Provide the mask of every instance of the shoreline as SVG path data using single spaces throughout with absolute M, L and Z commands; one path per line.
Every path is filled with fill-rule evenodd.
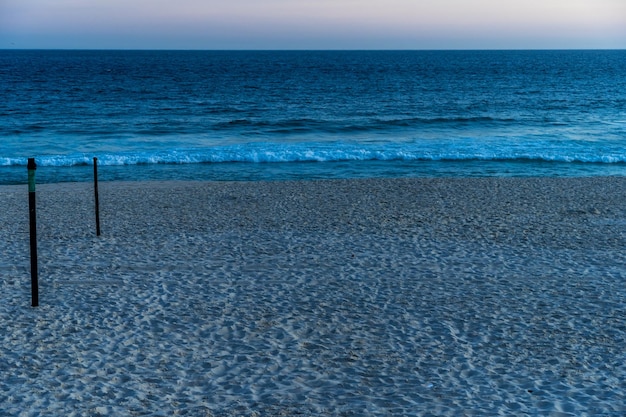
M 241 182 L 99 182 L 102 237 L 95 237 L 92 185 L 87 182 L 37 185 L 40 276 L 40 308 L 29 308 L 28 207 L 27 186 L 0 186 L 2 251 L 0 316 L 5 324 L 1 348 L 0 409 L 7 415 L 36 415 L 43 412 L 71 415 L 154 415 L 184 413 L 191 415 L 456 415 L 460 413 L 499 414 L 623 415 L 626 401 L 623 312 L 626 308 L 626 203 L 626 177 L 591 177 L 587 178 L 450 178 Z

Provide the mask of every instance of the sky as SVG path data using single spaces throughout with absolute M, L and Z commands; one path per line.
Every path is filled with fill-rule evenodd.
M 52 48 L 57 49 L 345 49 L 626 49 L 626 0 L 0 0 L 0 49 Z

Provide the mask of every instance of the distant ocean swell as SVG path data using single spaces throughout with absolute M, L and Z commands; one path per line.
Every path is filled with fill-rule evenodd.
M 66 118 L 49 121 L 45 124 L 28 124 L 17 127 L 7 126 L 0 126 L 0 135 L 44 134 L 97 136 L 142 135 L 187 134 L 198 134 L 204 129 L 213 132 L 226 131 L 244 135 L 252 133 L 261 134 L 322 133 L 351 133 L 385 131 L 408 128 L 416 129 L 425 126 L 429 128 L 453 128 L 457 127 L 470 128 L 480 128 L 500 126 L 526 125 L 533 121 L 508 118 L 478 117 L 438 117 L 430 118 L 414 117 L 385 119 L 366 115 L 361 120 L 329 119 L 316 120 L 307 118 L 278 120 L 259 120 L 252 117 L 242 117 L 211 122 L 204 121 L 195 123 L 184 120 L 177 121 L 175 117 L 164 120 L 156 120 L 149 118 L 145 120 L 135 120 L 128 123 L 122 120 L 107 122 L 115 124 L 115 129 L 106 129 L 102 120 L 91 121 L 87 120 L 70 121 Z M 534 122 L 538 124 L 549 125 L 561 124 L 556 121 L 542 119 Z M 123 124 L 127 124 L 131 128 L 124 129 Z
M 348 120 L 342 120 L 338 121 L 328 120 L 295 119 L 276 121 L 256 121 L 252 119 L 242 118 L 217 123 L 212 126 L 213 129 L 218 130 L 238 129 L 248 127 L 256 129 L 268 129 L 275 133 L 288 132 L 292 130 L 305 131 L 335 132 L 370 131 L 383 130 L 396 127 L 413 128 L 423 125 L 431 126 L 436 125 L 451 127 L 458 125 L 470 125 L 474 124 L 493 125 L 501 123 L 515 123 L 516 119 L 500 119 L 489 117 L 454 117 L 418 118 L 414 117 L 404 118 L 377 119 L 370 116 L 364 123 L 352 123 Z

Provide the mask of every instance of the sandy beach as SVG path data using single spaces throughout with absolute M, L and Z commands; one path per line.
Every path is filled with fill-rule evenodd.
M 178 416 L 626 416 L 626 177 L 597 177 L 593 178 L 517 178 L 344 180 L 281 182 L 100 182 L 101 237 L 96 237 L 91 183 L 50 184 L 37 186 L 40 306 L 31 308 L 27 186 L 0 186 L 0 414 L 4 416 Z

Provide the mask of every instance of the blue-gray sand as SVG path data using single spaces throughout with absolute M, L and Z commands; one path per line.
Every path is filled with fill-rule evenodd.
M 101 237 L 95 235 L 93 193 L 90 183 L 45 184 L 37 187 L 40 307 L 30 307 L 30 284 L 27 187 L 0 186 L 0 321 L 0 412 L 6 416 L 67 415 L 316 416 L 427 416 L 490 415 L 623 416 L 626 412 L 626 213 L 624 176 L 585 178 L 544 178 L 406 179 L 249 182 L 100 182 Z

